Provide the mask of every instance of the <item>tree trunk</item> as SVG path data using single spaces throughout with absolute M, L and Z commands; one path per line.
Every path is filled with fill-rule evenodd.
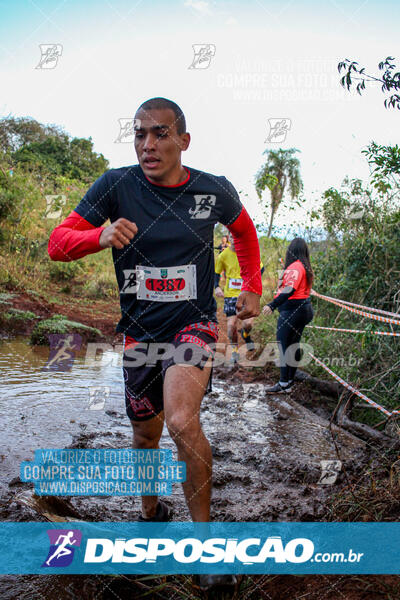
M 271 237 L 272 225 L 273 227 L 274 211 L 272 207 L 271 208 L 271 215 L 270 220 L 269 227 L 267 235 L 268 239 L 269 238 Z
M 279 184 L 277 183 L 271 191 L 271 214 L 268 232 L 267 237 L 270 238 L 271 236 L 272 229 L 274 217 L 277 211 L 283 196 L 282 191 Z
M 400 447 L 400 441 L 397 439 L 384 434 L 365 424 L 351 420 L 344 414 L 338 419 L 337 424 L 351 433 L 365 440 L 370 441 L 377 442 L 381 445 L 392 448 L 392 449 Z
M 340 395 L 344 389 L 339 383 L 320 379 L 312 376 L 305 372 L 299 369 L 296 370 L 295 380 L 300 381 L 307 381 L 316 389 L 323 394 L 328 396 L 333 397 L 338 399 Z
M 335 420 L 338 426 L 363 439 L 369 441 L 378 442 L 386 447 L 396 448 L 400 448 L 400 440 L 395 437 L 379 431 L 365 424 L 351 420 L 346 413 L 349 409 L 345 413 L 344 409 L 346 404 L 346 398 L 344 396 L 342 406 L 338 412 Z M 340 395 L 345 389 L 341 384 L 324 380 L 310 376 L 308 373 L 298 369 L 295 376 L 295 380 L 308 382 L 316 389 L 324 395 L 330 396 L 338 399 Z M 350 410 L 351 412 L 351 403 Z

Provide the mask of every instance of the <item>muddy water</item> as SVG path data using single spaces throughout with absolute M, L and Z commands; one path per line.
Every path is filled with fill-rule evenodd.
M 66 447 L 98 448 L 102 447 L 125 448 L 131 445 L 131 426 L 125 414 L 120 354 L 107 351 L 97 366 L 85 366 L 84 354 L 77 357 L 70 372 L 42 371 L 48 357 L 48 348 L 31 348 L 23 338 L 0 342 L 1 394 L 0 398 L 1 420 L 1 487 L 0 514 L 2 519 L 12 521 L 51 520 L 126 521 L 135 520 L 139 513 L 140 499 L 127 497 L 57 498 L 32 496 L 31 486 L 17 481 L 20 460 L 33 460 L 34 450 L 39 448 Z M 213 391 L 204 398 L 201 417 L 204 430 L 211 444 L 213 456 L 213 484 L 212 519 L 222 521 L 279 521 L 324 520 L 331 494 L 336 492 L 345 479 L 341 473 L 333 486 L 318 485 L 321 473 L 320 460 L 338 459 L 327 421 L 297 403 L 295 389 L 289 395 L 272 397 L 265 395 L 263 384 L 243 385 L 234 379 L 224 382 L 224 372 L 219 370 L 218 379 L 214 378 Z M 32 597 L 31 590 L 40 588 L 40 598 L 53 598 L 60 579 L 71 586 L 72 578 L 14 577 L 3 578 L 4 590 L 9 586 L 10 594 L 1 597 Z M 334 427 L 335 440 L 345 466 L 351 472 L 365 455 L 365 444 L 357 438 Z M 188 520 L 189 516 L 180 486 L 175 484 L 173 494 L 165 500 L 173 509 L 175 520 Z M 109 387 L 110 393 L 102 410 L 89 409 L 89 387 Z M 55 594 L 60 597 L 104 598 L 94 584 L 98 578 L 84 578 L 88 586 L 93 583 L 96 591 L 81 596 Z M 160 447 L 175 448 L 165 428 Z
M 214 378 L 213 391 L 204 398 L 201 417 L 204 429 L 212 447 L 214 462 L 213 518 L 221 520 L 286 520 L 291 518 L 312 519 L 323 509 L 322 499 L 336 488 L 318 485 L 321 460 L 336 460 L 337 456 L 327 421 L 297 403 L 295 390 L 289 395 L 272 397 L 265 395 L 263 384 L 248 385 Z M 30 489 L 29 484 L 18 484 L 19 464 L 22 460 L 33 460 L 34 449 L 58 447 L 130 447 L 132 437 L 130 424 L 125 414 L 120 353 L 107 351 L 95 366 L 86 366 L 84 353 L 77 356 L 70 371 L 45 371 L 44 367 L 48 358 L 48 347 L 30 347 L 23 338 L 0 342 L 1 400 L 1 491 L 9 498 L 10 489 L 24 498 Z M 133 517 L 132 507 L 138 508 L 138 498 L 75 498 L 71 501 L 81 516 L 102 520 Z M 364 443 L 347 433 L 335 428 L 336 441 L 340 449 L 341 459 L 350 466 L 363 452 Z M 90 387 L 110 388 L 102 410 L 90 408 Z M 189 519 L 180 486 L 175 486 L 171 500 L 179 519 Z M 165 427 L 161 447 L 174 448 Z M 14 514 L 7 517 L 11 520 L 15 518 Z
M 77 356 L 70 371 L 58 371 L 44 370 L 49 354 L 48 347 L 31 347 L 24 338 L 0 341 L 0 382 L 1 470 L 0 483 L 3 484 L 19 474 L 19 461 L 33 459 L 33 451 L 38 448 L 66 447 L 70 445 L 74 437 L 84 431 L 107 431 L 113 421 L 107 412 L 123 408 L 123 381 L 121 375 L 120 356 L 114 352 L 105 352 L 98 362 L 99 366 L 89 367 L 85 366 L 85 352 Z M 90 387 L 110 387 L 110 393 L 103 410 L 90 410 Z M 117 431 L 130 432 L 130 425 L 128 420 L 118 425 Z

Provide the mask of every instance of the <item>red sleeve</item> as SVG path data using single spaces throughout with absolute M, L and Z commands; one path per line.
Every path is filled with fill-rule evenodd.
M 262 286 L 260 268 L 260 253 L 258 240 L 256 230 L 252 221 L 245 208 L 243 207 L 241 213 L 233 223 L 227 226 L 228 230 L 232 233 L 236 252 L 240 266 L 241 276 L 243 280 L 242 291 L 248 291 L 253 292 L 261 296 L 262 294 Z
M 58 226 L 51 233 L 48 245 L 48 254 L 52 260 L 57 261 L 67 262 L 81 258 L 89 254 L 97 252 L 103 249 L 99 244 L 99 239 L 104 227 L 96 227 L 83 218 L 77 212 L 72 211 L 68 217 Z

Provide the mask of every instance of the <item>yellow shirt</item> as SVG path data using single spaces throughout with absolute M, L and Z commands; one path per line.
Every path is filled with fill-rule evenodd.
M 233 297 L 238 297 L 240 293 L 242 282 L 239 263 L 236 252 L 226 247 L 217 257 L 215 265 L 215 272 L 220 275 L 224 271 L 226 280 L 224 290 L 224 297 L 228 298 Z M 260 269 L 263 267 L 262 263 L 260 263 Z

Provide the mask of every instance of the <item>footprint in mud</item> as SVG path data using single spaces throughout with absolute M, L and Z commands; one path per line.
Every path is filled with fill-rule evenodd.
M 78 512 L 73 507 L 69 499 L 53 496 L 39 496 L 29 490 L 28 490 L 17 493 L 13 498 L 13 501 L 18 505 L 26 507 L 32 510 L 39 515 L 41 515 L 50 521 L 57 522 L 81 520 L 81 518 Z

